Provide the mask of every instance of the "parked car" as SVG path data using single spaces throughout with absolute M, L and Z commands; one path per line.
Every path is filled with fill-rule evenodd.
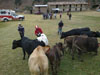
M 40 12 L 35 12 L 34 14 L 35 14 L 39 15 L 44 13 Z
M 100 9 L 97 9 L 98 12 L 100 12 Z

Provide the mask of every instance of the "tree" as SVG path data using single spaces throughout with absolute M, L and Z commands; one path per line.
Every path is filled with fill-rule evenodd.
M 19 6 L 22 4 L 22 0 L 15 0 L 15 4 L 17 9 L 18 7 Z
M 43 0 L 43 2 L 45 5 L 48 1 L 49 0 Z

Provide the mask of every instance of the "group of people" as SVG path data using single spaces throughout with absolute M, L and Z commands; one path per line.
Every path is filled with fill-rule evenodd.
M 57 17 L 57 13 L 56 12 L 54 13 L 43 13 L 43 17 L 44 21 L 46 19 L 52 19 L 52 18 L 56 19 Z M 63 12 L 59 13 L 59 17 L 62 18 L 62 13 Z
M 46 36 L 43 32 L 41 28 L 36 25 L 35 28 L 35 34 L 37 37 L 38 42 L 39 41 L 42 41 L 46 44 L 44 45 L 48 45 L 48 40 Z M 24 27 L 20 24 L 22 23 L 19 23 L 18 28 L 19 33 L 21 38 L 25 37 L 24 36 L 24 31 L 25 33 Z
M 52 19 L 53 14 L 51 13 L 43 13 L 43 17 L 44 21 L 46 19 Z
M 37 25 L 35 26 L 35 34 L 37 36 L 37 38 L 39 41 L 44 41 L 46 45 L 48 45 L 48 40 L 45 34 L 43 33 L 42 29 L 39 27 Z M 25 32 L 24 27 L 21 25 L 21 23 L 19 23 L 19 25 L 18 25 L 18 30 L 21 38 L 23 38 L 24 37 L 24 32 Z M 62 29 L 64 24 L 62 20 L 58 23 L 58 34 L 61 35 L 62 32 Z M 42 38 L 45 38 L 45 39 Z M 40 37 L 40 36 L 42 36 Z M 46 39 L 46 40 L 45 40 Z

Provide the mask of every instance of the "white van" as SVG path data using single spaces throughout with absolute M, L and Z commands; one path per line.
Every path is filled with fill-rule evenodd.
M 23 21 L 25 19 L 24 15 L 17 15 L 15 12 L 15 11 L 7 9 L 1 9 L 0 12 L 0 21 L 4 21 L 4 22 L 12 20 L 19 20 Z

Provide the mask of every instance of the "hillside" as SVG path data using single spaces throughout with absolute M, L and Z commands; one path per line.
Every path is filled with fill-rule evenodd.
M 6 8 L 13 9 L 15 7 L 14 4 L 14 0 L 0 0 L 0 9 L 8 9 Z
M 0 9 L 15 9 L 16 5 L 15 7 L 14 1 L 16 0 L 0 0 Z M 32 4 L 32 0 L 22 0 L 22 4 L 19 8 L 23 9 L 24 8 L 26 7 L 24 6 L 31 6 Z M 56 2 L 63 1 L 80 1 L 80 0 L 47 0 L 50 1 L 58 1 Z M 37 0 L 39 1 L 34 3 L 35 4 L 43 4 L 43 0 Z M 82 0 L 81 1 L 85 1 L 86 0 Z
M 0 0 L 0 9 L 14 9 L 15 7 L 14 1 L 16 0 Z M 23 7 L 28 6 L 32 5 L 32 0 L 22 0 L 22 5 L 18 8 L 25 8 Z

